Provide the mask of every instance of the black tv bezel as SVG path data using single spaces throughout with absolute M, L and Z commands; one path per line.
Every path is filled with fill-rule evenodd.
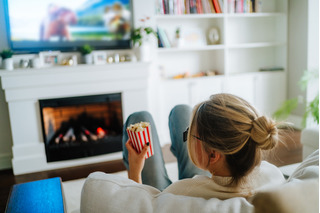
M 24 41 L 20 43 L 16 44 L 11 39 L 10 19 L 9 15 L 8 0 L 4 0 L 4 10 L 6 30 L 7 40 L 10 49 L 16 54 L 23 54 L 38 53 L 42 51 L 58 51 L 65 52 L 78 51 L 83 45 L 88 44 L 95 50 L 111 50 L 128 49 L 132 49 L 132 44 L 131 39 L 127 40 L 109 41 L 82 41 L 64 42 L 54 43 L 46 41 L 40 42 L 42 41 Z M 131 16 L 130 18 L 131 32 L 134 28 L 133 15 L 134 12 L 133 7 L 133 0 L 129 0 Z

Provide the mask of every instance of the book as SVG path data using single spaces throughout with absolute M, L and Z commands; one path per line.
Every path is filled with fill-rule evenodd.
M 251 0 L 252 13 L 253 12 L 255 12 L 255 0 Z
M 210 4 L 208 0 L 202 0 L 204 6 L 206 10 L 206 13 L 212 13 L 210 6 Z
M 223 0 L 219 0 L 219 2 L 220 8 L 222 13 L 224 13 L 224 4 Z
M 220 8 L 218 0 L 212 0 L 213 2 L 214 8 L 216 12 L 217 13 L 221 13 L 221 8 Z
M 185 8 L 186 14 L 190 14 L 190 1 L 189 0 L 185 0 Z
M 214 8 L 212 0 L 208 0 L 208 2 L 210 6 L 211 13 L 216 13 L 215 9 Z
M 196 4 L 196 0 L 190 0 L 190 13 L 192 14 L 196 14 L 197 12 Z
M 260 13 L 262 12 L 262 0 L 256 0 L 255 3 L 255 12 Z
M 228 0 L 228 13 L 234 13 L 235 11 L 235 0 Z
M 159 35 L 161 38 L 162 44 L 163 42 L 163 47 L 170 48 L 171 46 L 171 44 L 166 32 L 162 28 L 158 28 Z
M 236 0 L 236 5 L 235 6 L 236 8 L 235 9 L 236 13 L 243 13 L 243 0 Z
M 251 13 L 252 11 L 252 7 L 251 2 L 252 4 L 251 0 L 245 0 L 246 2 L 246 9 L 245 7 L 246 13 Z
M 197 5 L 196 3 L 197 9 L 198 14 L 203 14 L 203 10 L 201 0 L 196 0 Z
M 174 14 L 174 0 L 168 0 L 169 12 L 169 14 Z
M 168 7 L 167 2 L 167 0 L 163 0 L 163 4 L 164 14 L 168 14 L 168 10 L 167 5 Z
M 159 48 L 163 48 L 164 47 L 162 38 L 159 33 L 159 29 L 157 30 L 158 42 L 158 46 Z
M 178 15 L 183 14 L 183 7 L 182 0 L 176 0 L 176 8 L 175 12 L 176 10 L 176 14 L 180 14 Z
M 206 10 L 203 0 L 200 0 L 200 2 L 203 14 L 207 13 L 206 12 Z
M 10 213 L 21 212 L 65 212 L 65 208 L 64 204 L 62 187 L 61 178 L 56 177 L 54 178 L 46 179 L 13 185 L 10 192 L 9 198 L 7 203 L 6 212 L 12 212 Z

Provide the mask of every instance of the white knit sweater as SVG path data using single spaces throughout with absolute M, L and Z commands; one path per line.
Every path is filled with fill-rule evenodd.
M 201 197 L 207 199 L 213 198 L 226 199 L 234 197 L 243 197 L 248 198 L 252 196 L 259 190 L 270 185 L 275 185 L 284 183 L 285 180 L 280 170 L 275 166 L 263 160 L 259 166 L 258 166 L 236 186 L 228 186 L 227 183 L 229 183 L 232 177 L 227 177 L 215 176 L 211 178 L 206 176 L 202 176 L 198 175 L 192 178 L 180 180 L 171 184 L 163 192 L 171 193 L 177 195 L 182 195 L 196 197 Z

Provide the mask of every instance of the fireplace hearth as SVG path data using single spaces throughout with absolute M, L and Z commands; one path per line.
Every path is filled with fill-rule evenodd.
M 114 94 L 98 95 L 65 98 L 53 99 L 39 100 L 41 115 L 42 127 L 46 153 L 47 162 L 59 161 L 86 157 L 110 153 L 117 152 L 122 150 L 122 135 L 123 121 L 122 114 L 121 93 Z

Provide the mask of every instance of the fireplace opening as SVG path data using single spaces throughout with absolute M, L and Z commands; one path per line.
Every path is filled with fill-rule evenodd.
M 98 95 L 64 98 L 39 100 L 41 116 L 43 136 L 45 143 L 47 162 L 51 162 L 65 160 L 80 158 L 104 154 L 122 151 L 122 135 L 123 121 L 122 112 L 121 93 L 114 94 Z

